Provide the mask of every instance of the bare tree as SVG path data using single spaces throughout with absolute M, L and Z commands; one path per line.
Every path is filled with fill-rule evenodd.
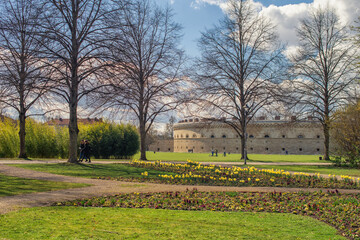
M 202 108 L 213 114 L 218 113 L 221 117 L 222 121 L 230 125 L 238 134 L 241 138 L 241 151 L 245 164 L 247 159 L 246 146 L 246 125 L 259 110 L 273 102 L 276 90 L 276 82 L 280 80 L 280 76 L 283 64 L 282 62 L 283 58 L 274 28 L 273 24 L 267 19 L 259 14 L 252 1 L 236 0 L 229 0 L 226 17 L 218 23 L 214 28 L 203 32 L 199 44 L 202 55 L 198 61 L 197 69 L 201 69 L 197 73 L 195 79 L 197 81 L 198 89 L 195 97 L 196 101 L 201 103 Z
M 172 20 L 173 16 L 169 7 L 161 8 L 152 1 L 144 0 L 134 0 L 131 5 L 124 6 L 122 2 L 118 1 L 119 9 L 123 9 L 122 14 L 112 15 L 107 24 L 118 27 L 113 33 L 113 39 L 109 48 L 114 66 L 111 70 L 111 77 L 107 80 L 112 85 L 107 94 L 102 97 L 103 101 L 111 108 L 115 108 L 132 112 L 136 117 L 139 127 L 141 142 L 141 159 L 146 161 L 146 136 L 153 124 L 156 118 L 161 114 L 174 109 L 179 103 L 179 97 L 181 90 L 179 74 L 183 59 L 183 51 L 179 49 L 177 45 L 180 38 L 180 33 L 181 27 Z
M 165 128 L 164 137 L 166 138 L 170 138 L 171 140 L 174 136 L 173 137 L 174 125 L 176 120 L 174 116 L 172 116 L 169 118 L 169 122 L 166 124 Z
M 25 143 L 25 137 L 26 131 L 25 127 L 29 109 L 35 105 L 44 94 L 48 83 L 44 69 L 45 65 L 39 57 L 41 46 L 38 41 L 35 41 L 36 35 L 38 28 L 36 23 L 39 19 L 42 10 L 36 6 L 37 2 L 33 0 L 4 0 L 1 5 L 0 28 L 0 84 L 2 97 L 0 98 L 0 102 L 5 106 L 15 109 L 19 117 L 19 127 L 20 151 L 19 158 L 27 158 Z
M 319 8 L 310 12 L 308 17 L 302 20 L 300 26 L 297 30 L 300 46 L 296 54 L 291 57 L 293 74 L 297 77 L 293 82 L 293 93 L 297 104 L 301 105 L 303 110 L 317 118 L 321 123 L 323 128 L 325 152 L 324 153 L 324 159 L 329 161 L 330 131 L 332 113 L 340 106 L 347 103 L 352 90 L 351 85 L 356 78 L 355 67 L 355 55 L 354 47 L 348 39 L 347 28 L 340 25 L 339 19 L 334 10 L 329 8 L 323 9 Z
M 108 3 L 104 0 L 42 0 L 46 11 L 42 20 L 42 30 L 40 34 L 48 39 L 48 44 L 43 45 L 50 66 L 54 71 L 52 77 L 52 81 L 57 84 L 52 88 L 52 92 L 61 97 L 68 104 L 70 117 L 69 126 L 69 133 L 70 137 L 69 146 L 69 157 L 68 162 L 76 163 L 77 157 L 77 139 L 79 131 L 77 121 L 77 112 L 79 101 L 92 91 L 101 87 L 100 83 L 96 78 L 96 72 L 104 66 L 102 59 L 104 39 L 106 29 L 103 21 L 108 10 Z

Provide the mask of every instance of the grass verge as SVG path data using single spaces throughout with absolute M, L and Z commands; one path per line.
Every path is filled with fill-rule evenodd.
M 149 171 L 149 177 L 156 176 L 160 174 L 165 174 L 169 172 L 154 170 L 148 170 L 144 168 L 138 168 L 134 167 L 124 164 L 78 164 L 60 163 L 57 164 L 16 164 L 11 166 L 24 168 L 42 172 L 45 172 L 62 175 L 88 178 L 109 177 L 114 177 L 133 178 L 140 177 L 144 171 Z
M 268 239 L 315 239 L 319 240 L 326 239 L 340 240 L 345 238 L 337 235 L 335 229 L 312 218 L 288 214 L 227 212 L 195 211 L 180 211 L 145 209 L 122 209 L 98 208 L 52 207 L 27 209 L 0 216 L 0 238 L 9 239 L 68 239 L 70 235 L 72 239 L 195 239 L 257 239 L 261 240 Z
M 253 166 L 257 168 L 268 169 L 272 169 L 276 170 L 277 169 L 287 171 L 301 172 L 308 173 L 317 173 L 324 174 L 339 175 L 337 176 L 344 175 L 356 177 L 360 177 L 360 169 L 349 168 L 343 167 L 330 166 L 314 165 L 255 165 Z M 248 165 L 251 166 L 251 164 Z
M 87 184 L 73 183 L 59 182 L 49 181 L 30 179 L 8 176 L 0 174 L 0 196 L 9 196 L 37 192 L 42 192 L 56 190 L 74 188 L 89 186 L 91 185 Z

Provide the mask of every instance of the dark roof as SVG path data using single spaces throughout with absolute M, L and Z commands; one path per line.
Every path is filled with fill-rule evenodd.
M 70 119 L 64 119 L 61 118 L 57 119 L 53 119 L 49 121 L 45 122 L 49 125 L 64 126 L 68 126 L 69 124 Z M 92 124 L 98 122 L 103 122 L 102 118 L 92 118 L 94 119 L 88 118 L 84 118 L 86 119 L 77 119 L 78 123 L 87 124 Z

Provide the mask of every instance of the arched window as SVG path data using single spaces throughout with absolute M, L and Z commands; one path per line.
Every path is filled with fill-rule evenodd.
M 254 136 L 253 135 L 249 135 L 249 138 L 254 138 Z
M 270 138 L 270 136 L 269 135 L 265 135 L 264 138 Z
M 215 138 L 215 137 L 212 133 L 211 138 Z
M 223 136 L 222 134 L 222 138 L 226 138 L 226 137 L 225 133 Z
M 264 149 L 267 151 L 270 149 L 268 148 Z
M 304 138 L 304 136 L 302 135 L 298 135 L 298 138 Z
M 183 138 L 183 135 L 181 133 L 181 138 Z
M 186 134 L 186 138 L 189 138 L 189 136 L 190 135 Z
M 196 134 L 193 134 L 193 138 L 196 138 L 197 137 Z
M 286 138 L 286 136 L 284 135 L 282 135 L 282 138 Z
M 299 147 L 299 151 L 302 151 L 304 149 L 300 148 Z

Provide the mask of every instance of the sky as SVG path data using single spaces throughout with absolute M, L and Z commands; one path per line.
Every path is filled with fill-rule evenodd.
M 261 13 L 270 18 L 277 27 L 278 34 L 283 43 L 287 44 L 287 51 L 291 52 L 297 45 L 297 39 L 295 30 L 300 20 L 305 17 L 309 9 L 314 6 L 329 6 L 335 8 L 342 23 L 353 25 L 355 20 L 360 16 L 360 0 L 251 0 L 261 9 Z M 155 0 L 159 5 L 168 4 L 173 8 L 175 15 L 174 20 L 182 25 L 183 31 L 182 47 L 190 57 L 196 57 L 200 55 L 197 44 L 197 41 L 206 29 L 211 29 L 224 15 L 223 9 L 226 7 L 225 0 Z

